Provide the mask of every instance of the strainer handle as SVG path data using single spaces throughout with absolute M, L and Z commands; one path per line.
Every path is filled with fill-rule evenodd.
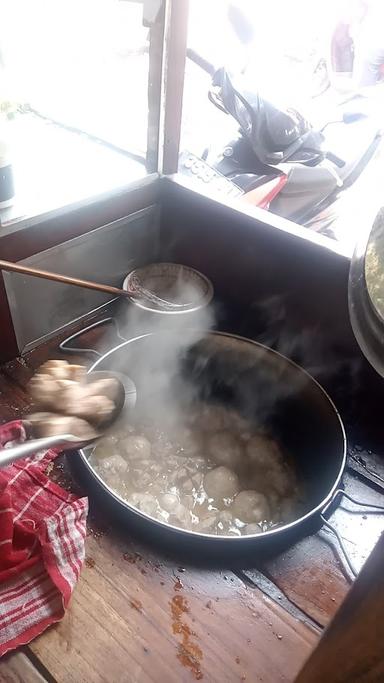
M 97 321 L 73 334 L 60 343 L 59 347 L 62 352 L 67 353 L 72 353 L 76 354 L 83 353 L 87 353 L 100 358 L 102 354 L 96 350 L 91 348 L 82 348 L 67 345 L 69 344 L 87 332 L 104 324 L 113 324 L 118 339 L 122 341 L 127 341 L 121 334 L 118 324 L 115 318 L 109 317 L 101 320 Z

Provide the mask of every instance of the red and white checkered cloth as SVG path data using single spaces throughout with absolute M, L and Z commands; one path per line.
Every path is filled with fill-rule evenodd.
M 87 498 L 77 498 L 49 480 L 44 471 L 49 463 L 57 456 L 57 452 L 51 450 L 19 461 L 0 470 L 0 657 L 10 650 L 29 642 L 49 626 L 63 617 L 74 587 L 79 577 L 85 554 L 86 521 L 88 506 Z M 0 448 L 25 440 L 26 436 L 22 423 L 18 421 L 0 427 Z

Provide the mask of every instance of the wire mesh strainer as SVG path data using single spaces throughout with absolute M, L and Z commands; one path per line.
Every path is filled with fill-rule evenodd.
M 180 264 L 170 263 L 155 263 L 131 271 L 126 277 L 123 284 L 123 289 L 131 293 L 131 300 L 137 306 L 148 311 L 166 314 L 176 314 L 194 312 L 208 305 L 213 298 L 213 286 L 209 279 L 197 270 Z

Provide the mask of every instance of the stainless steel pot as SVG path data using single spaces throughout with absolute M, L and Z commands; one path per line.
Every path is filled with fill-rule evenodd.
M 79 465 L 82 474 L 86 476 L 87 485 L 95 489 L 102 495 L 105 504 L 111 504 L 120 521 L 162 543 L 174 545 L 180 553 L 181 544 L 190 549 L 199 547 L 206 554 L 233 556 L 246 549 L 263 551 L 290 543 L 300 535 L 310 532 L 324 524 L 335 533 L 350 571 L 356 573 L 340 537 L 327 518 L 340 496 L 350 497 L 343 491 L 341 480 L 346 463 L 346 437 L 341 419 L 333 402 L 316 380 L 300 367 L 277 352 L 254 341 L 231 334 L 212 332 L 203 336 L 197 335 L 198 340 L 190 347 L 186 342 L 180 370 L 199 385 L 203 400 L 220 399 L 235 406 L 249 419 L 258 424 L 267 424 L 294 459 L 297 469 L 305 484 L 308 504 L 304 513 L 294 521 L 261 534 L 239 537 L 219 536 L 193 532 L 169 525 L 147 515 L 124 500 L 104 482 L 89 463 L 89 450 L 80 451 Z M 155 374 L 164 358 L 157 351 L 160 345 L 171 350 L 176 336 L 171 331 L 143 335 L 124 341 L 103 355 L 91 349 L 86 350 L 98 357 L 88 371 L 117 370 L 130 376 L 135 383 L 139 402 L 147 400 L 143 391 L 143 374 Z M 352 500 L 356 504 L 383 510 L 383 508 Z M 86 330 L 70 337 L 71 341 Z M 67 339 L 62 345 L 63 350 L 67 349 Z
M 250 540 L 257 542 L 264 538 L 282 533 L 284 529 L 299 524 L 310 516 L 321 512 L 331 499 L 337 488 L 345 465 L 346 443 L 344 429 L 339 415 L 331 400 L 317 382 L 299 367 L 276 352 L 255 342 L 232 335 L 215 332 L 208 334 L 194 344 L 189 350 L 186 345 L 182 363 L 182 372 L 187 374 L 199 387 L 204 398 L 209 400 L 214 395 L 237 406 L 250 420 L 270 424 L 271 428 L 277 432 L 283 444 L 296 460 L 298 468 L 308 488 L 309 505 L 305 515 L 288 526 L 270 530 L 261 536 L 237 538 L 206 535 L 174 528 L 151 518 L 147 519 L 171 532 L 193 538 L 197 535 L 205 537 L 212 543 L 220 543 L 225 537 L 225 542 L 233 544 Z M 143 385 L 148 375 L 157 375 L 159 363 L 164 363 L 164 355 L 158 353 L 159 347 L 172 349 L 174 337 L 171 332 L 145 335 L 123 342 L 95 361 L 88 371 L 115 369 L 130 375 L 136 385 L 139 404 L 146 400 Z M 88 453 L 82 450 L 80 458 L 95 479 L 120 505 L 122 511 L 133 519 L 137 516 L 146 518 L 144 514 L 131 506 L 110 489 L 95 472 L 88 461 Z

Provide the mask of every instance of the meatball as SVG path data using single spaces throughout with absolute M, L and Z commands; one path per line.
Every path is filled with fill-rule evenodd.
M 251 523 L 258 523 L 269 518 L 270 516 L 270 512 L 268 502 L 264 495 L 255 491 L 241 491 L 236 497 L 231 507 L 234 517 L 244 522 Z
M 90 441 L 95 439 L 98 435 L 94 428 L 86 421 L 76 417 L 58 415 L 54 413 L 33 413 L 27 419 L 32 423 L 34 434 L 38 437 L 46 437 L 60 435 L 73 435 L 81 441 Z
M 118 394 L 118 381 L 114 378 L 108 378 L 85 383 L 85 369 L 76 365 L 70 365 L 65 361 L 48 361 L 32 379 L 29 384 L 29 390 L 34 400 L 39 406 L 68 415 L 72 415 L 86 420 L 91 423 L 100 424 L 106 421 L 111 415 L 115 407 L 115 401 Z
M 42 373 L 37 373 L 30 381 L 28 385 L 28 390 L 32 398 L 37 405 L 43 408 L 54 409 L 55 407 L 57 397 L 59 393 L 59 387 L 55 379 Z
M 99 466 L 102 471 L 106 473 L 109 472 L 113 474 L 121 474 L 127 470 L 127 464 L 125 460 L 120 455 L 116 454 L 111 456 L 103 458 L 100 462 Z
M 40 367 L 39 372 L 43 374 L 48 375 L 57 379 L 71 379 L 71 372 L 69 369 L 69 363 L 64 360 L 48 360 Z
M 122 440 L 120 444 L 121 453 L 129 458 L 135 458 L 139 457 L 145 459 L 149 458 L 151 454 L 151 445 L 149 441 L 143 436 L 135 435 L 131 435 Z
M 239 481 L 237 475 L 231 470 L 224 466 L 220 466 L 206 473 L 204 480 L 204 488 L 208 496 L 218 502 L 220 502 L 228 498 L 233 498 L 239 490 Z
M 110 473 L 110 471 L 107 475 L 103 472 L 103 478 L 106 484 L 116 493 L 122 497 L 125 498 L 127 492 L 125 483 L 122 479 L 120 474 L 116 473 Z
M 89 377 L 89 382 L 82 386 L 83 396 L 102 396 L 106 397 L 115 403 L 119 390 L 119 384 L 116 378 L 112 377 L 92 381 L 92 373 Z
M 61 403 L 57 402 L 57 406 L 63 413 L 70 414 L 75 414 L 79 417 L 88 420 L 93 423 L 100 425 L 111 417 L 116 405 L 111 400 L 103 395 L 86 397 L 79 394 L 78 400 L 69 403 L 65 400 Z
M 152 516 L 157 512 L 158 506 L 157 502 L 154 496 L 150 494 L 146 493 L 135 492 L 130 495 L 129 499 L 129 503 L 145 514 Z
M 85 381 L 86 375 L 86 368 L 83 366 L 78 365 L 74 364 L 68 364 L 67 369 L 67 374 L 69 378 L 70 379 L 77 382 L 81 382 Z
M 207 438 L 207 451 L 209 456 L 219 465 L 223 465 L 229 467 L 237 467 L 243 453 L 241 445 L 237 438 L 230 431 L 220 431 Z
M 166 493 L 161 496 L 159 503 L 160 502 L 161 507 L 167 512 L 170 513 L 174 513 L 178 508 L 179 504 L 179 499 L 177 495 L 173 493 Z
M 248 442 L 246 446 L 246 454 L 253 465 L 268 469 L 281 464 L 282 458 L 280 448 L 276 442 L 264 435 L 259 434 L 252 437 Z

